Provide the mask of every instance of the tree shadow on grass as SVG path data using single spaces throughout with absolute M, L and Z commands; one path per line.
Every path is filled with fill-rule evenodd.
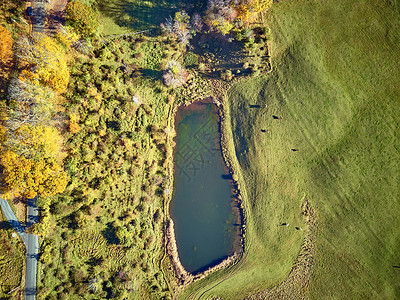
M 135 30 L 143 30 L 158 27 L 167 17 L 172 16 L 178 11 L 183 10 L 191 10 L 198 2 L 202 2 L 204 1 L 192 0 L 183 1 L 181 0 L 171 0 L 165 1 L 159 0 L 149 1 L 127 0 L 105 0 L 100 2 L 99 7 L 102 14 L 112 19 L 118 26 L 125 27 Z
M 156 80 L 161 80 L 162 78 L 162 72 L 159 70 L 146 69 L 142 69 L 141 72 L 143 77 L 145 77 L 149 79 Z
M 204 74 L 212 78 L 220 78 L 226 70 L 230 70 L 234 76 L 246 76 L 251 73 L 251 69 L 244 67 L 245 60 L 250 58 L 244 50 L 243 43 L 234 39 L 233 35 L 225 35 L 215 32 L 210 33 L 200 33 L 193 37 L 191 41 L 192 49 L 193 52 L 201 57 L 201 62 L 208 66 Z
M 116 235 L 116 231 L 112 223 L 113 222 L 108 222 L 107 225 L 107 227 L 101 232 L 102 234 L 109 244 L 120 244 L 120 242 L 117 236 Z
M 102 265 L 100 264 L 104 261 L 103 260 L 102 258 L 91 257 L 88 261 L 85 262 L 92 267 L 94 267 L 100 265 Z

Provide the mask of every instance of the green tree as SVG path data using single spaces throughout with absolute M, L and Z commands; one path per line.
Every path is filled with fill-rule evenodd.
M 66 23 L 74 27 L 77 32 L 83 35 L 87 36 L 91 36 L 95 34 L 98 26 L 99 26 L 99 17 L 97 12 L 91 7 L 80 1 L 72 1 L 67 4 L 66 10 L 67 15 L 66 19 Z
M 133 243 L 134 242 L 133 237 L 134 232 L 133 227 L 132 225 L 128 225 L 128 227 L 122 226 L 117 228 L 116 235 L 120 242 L 120 243 L 126 247 L 130 247 Z

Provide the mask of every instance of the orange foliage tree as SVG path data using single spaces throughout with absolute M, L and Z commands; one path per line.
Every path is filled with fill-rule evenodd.
M 12 70 L 13 58 L 13 43 L 14 43 L 11 32 L 10 32 L 4 27 L 0 25 L 0 84 L 1 94 L 5 91 L 4 87 L 7 82 Z
M 0 26 L 0 63 L 3 64 L 8 64 L 11 59 L 12 59 L 13 53 L 13 40 L 11 32 L 1 25 Z
M 69 128 L 70 132 L 75 133 L 79 132 L 81 128 L 78 123 L 78 120 L 76 115 L 75 114 L 71 114 L 70 117 L 70 121 Z

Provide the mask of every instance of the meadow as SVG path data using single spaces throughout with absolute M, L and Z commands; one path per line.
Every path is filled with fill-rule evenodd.
M 279 297 L 321 299 L 399 298 L 400 292 L 400 279 L 398 251 L 400 247 L 399 184 L 399 121 L 400 117 L 399 86 L 399 7 L 397 2 L 349 1 L 339 3 L 332 1 L 283 1 L 274 5 L 266 19 L 273 37 L 272 50 L 274 70 L 270 75 L 238 82 L 227 93 L 225 101 L 226 125 L 226 143 L 231 153 L 236 153 L 237 161 L 233 163 L 242 190 L 246 215 L 247 238 L 246 255 L 238 266 L 216 274 L 189 287 L 180 295 L 180 299 L 220 297 L 226 299 L 242 299 L 247 296 L 275 299 Z M 307 200 L 315 212 L 312 252 L 307 263 L 297 264 L 299 252 L 304 254 L 304 242 L 309 234 L 307 223 L 302 215 L 302 203 Z M 292 268 L 295 262 L 302 271 L 294 278 Z M 287 222 L 290 226 L 279 226 Z M 296 231 L 295 226 L 303 228 Z

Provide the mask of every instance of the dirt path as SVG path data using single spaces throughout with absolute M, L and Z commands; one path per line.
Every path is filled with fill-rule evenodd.
M 33 0 L 25 2 L 25 9 L 30 6 L 34 8 L 33 16 L 30 18 L 31 28 L 31 33 L 37 32 L 44 33 L 48 35 L 52 35 L 56 33 L 60 26 L 64 24 L 65 14 L 65 10 L 68 0 Z

